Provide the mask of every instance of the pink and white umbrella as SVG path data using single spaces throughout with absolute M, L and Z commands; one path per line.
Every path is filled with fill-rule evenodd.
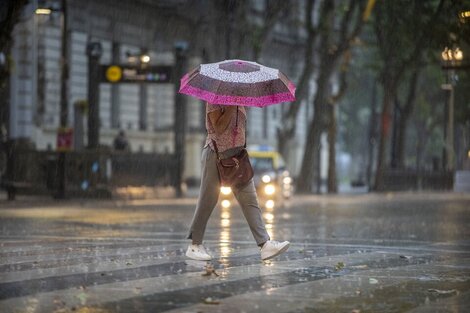
M 226 60 L 221 62 L 206 64 L 202 64 L 182 77 L 179 92 L 185 94 L 201 99 L 213 104 L 234 105 L 262 107 L 282 102 L 286 102 L 295 100 L 295 86 L 284 74 L 277 69 L 267 67 L 257 63 L 241 60 Z

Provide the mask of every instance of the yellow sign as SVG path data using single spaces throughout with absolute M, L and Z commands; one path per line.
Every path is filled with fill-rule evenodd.
M 122 71 L 121 67 L 114 65 L 109 67 L 108 67 L 106 71 L 106 76 L 107 80 L 111 82 L 115 82 L 119 81 L 122 77 Z

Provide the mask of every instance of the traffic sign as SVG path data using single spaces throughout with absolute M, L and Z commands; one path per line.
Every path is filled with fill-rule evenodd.
M 113 83 L 119 81 L 122 77 L 122 68 L 118 66 L 114 65 L 111 66 L 110 66 L 106 69 L 106 73 L 105 74 L 108 81 Z
M 60 127 L 62 128 L 58 128 L 57 137 L 57 151 L 62 152 L 70 151 L 72 147 L 73 139 L 73 130 L 72 128 L 64 127 Z
M 113 64 L 111 65 L 101 65 L 101 82 L 106 83 L 170 83 L 171 75 L 173 68 L 172 66 L 146 66 L 138 67 L 140 66 L 120 65 Z

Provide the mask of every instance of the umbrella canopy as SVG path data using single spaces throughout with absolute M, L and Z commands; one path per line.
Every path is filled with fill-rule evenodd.
M 268 105 L 295 100 L 295 86 L 284 74 L 277 69 L 267 67 L 255 62 L 240 60 L 227 60 L 220 62 L 200 65 L 196 68 L 182 77 L 179 92 L 185 94 L 193 96 L 213 104 L 234 105 L 263 107 Z

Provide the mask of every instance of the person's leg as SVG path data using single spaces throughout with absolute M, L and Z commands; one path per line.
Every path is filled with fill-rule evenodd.
M 236 197 L 242 209 L 244 215 L 249 225 L 251 231 L 253 235 L 258 246 L 260 246 L 270 239 L 269 235 L 266 230 L 264 221 L 263 221 L 260 207 L 258 201 L 255 186 L 254 186 L 253 178 L 247 185 L 240 189 L 233 190 Z
M 216 155 L 208 146 L 203 150 L 202 159 L 202 166 L 201 183 L 197 206 L 191 224 L 188 239 L 192 239 L 192 244 L 202 244 L 203 238 L 208 220 L 213 210 L 217 203 L 220 189 L 220 185 L 216 162 Z

